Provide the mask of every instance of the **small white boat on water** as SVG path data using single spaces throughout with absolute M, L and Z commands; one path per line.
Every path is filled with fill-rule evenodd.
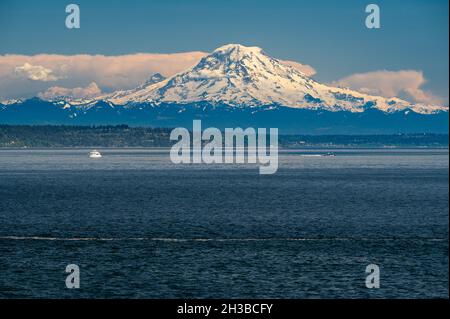
M 320 154 L 302 154 L 299 156 L 308 157 L 334 157 L 335 155 L 335 154 L 331 152 L 326 152 L 328 153 Z
M 94 150 L 90 152 L 89 155 L 90 158 L 102 158 L 102 156 L 100 152 L 96 150 Z

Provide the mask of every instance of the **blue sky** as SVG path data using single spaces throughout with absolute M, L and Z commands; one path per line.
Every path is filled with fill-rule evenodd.
M 442 97 L 448 97 L 448 58 L 449 54 L 448 35 L 448 0 L 411 0 L 367 1 L 353 0 L 341 1 L 323 0 L 305 1 L 283 0 L 270 1 L 258 0 L 204 0 L 124 1 L 78 0 L 72 2 L 79 5 L 81 10 L 81 28 L 77 30 L 65 28 L 65 7 L 70 1 L 50 1 L 0 0 L 0 54 L 20 54 L 31 55 L 43 53 L 60 54 L 94 54 L 115 55 L 141 52 L 152 53 L 171 53 L 189 51 L 210 51 L 226 43 L 236 43 L 259 46 L 274 57 L 296 61 L 313 66 L 317 72 L 315 78 L 320 81 L 331 82 L 353 74 L 381 70 L 421 70 L 428 82 L 422 87 Z M 366 15 L 364 8 L 368 3 L 377 3 L 381 9 L 381 29 L 366 29 L 364 22 Z

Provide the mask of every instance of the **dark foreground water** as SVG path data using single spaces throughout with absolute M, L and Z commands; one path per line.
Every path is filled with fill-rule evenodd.
M 281 153 L 279 173 L 262 177 L 254 166 L 171 165 L 167 151 L 145 150 L 103 150 L 104 158 L 98 161 L 87 158 L 87 150 L 0 150 L 0 298 L 35 297 L 76 297 L 187 298 L 191 297 L 310 298 L 448 298 L 448 150 L 341 150 L 333 157 L 302 156 L 304 152 Z M 65 288 L 65 266 L 74 263 L 81 268 L 81 289 Z M 365 267 L 373 262 L 381 268 L 380 289 L 366 289 L 365 284 Z

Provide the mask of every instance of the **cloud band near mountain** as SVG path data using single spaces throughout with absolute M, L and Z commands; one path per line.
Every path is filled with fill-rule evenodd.
M 444 105 L 445 103 L 444 99 L 435 95 L 421 88 L 426 83 L 426 79 L 421 71 L 411 70 L 390 71 L 384 70 L 371 72 L 354 74 L 341 79 L 332 83 L 333 85 L 347 87 L 368 94 L 381 96 L 389 98 L 394 97 L 401 97 L 413 102 L 434 105 Z
M 31 56 L 21 55 L 6 55 L 0 56 L 0 96 L 11 97 L 33 96 L 54 86 L 59 87 L 71 88 L 84 87 L 94 82 L 103 89 L 109 91 L 132 88 L 144 81 L 153 73 L 160 73 L 167 77 L 196 64 L 206 53 L 200 52 L 187 52 L 172 54 L 147 54 L 143 53 L 117 56 L 93 55 L 76 55 L 68 56 L 64 55 L 44 54 Z

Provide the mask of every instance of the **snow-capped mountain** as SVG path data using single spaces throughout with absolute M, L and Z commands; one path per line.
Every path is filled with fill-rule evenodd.
M 281 134 L 382 134 L 405 133 L 448 133 L 449 122 L 448 109 L 444 107 L 410 103 L 398 98 L 387 98 L 360 93 L 350 89 L 333 87 L 319 83 L 301 71 L 298 64 L 290 63 L 270 57 L 259 48 L 232 44 L 221 47 L 203 58 L 197 65 L 168 78 L 155 74 L 142 84 L 133 89 L 92 96 L 75 96 L 75 89 L 56 88 L 47 92 L 51 98 L 47 99 L 44 95 L 23 101 L 0 102 L 0 124 L 112 125 L 125 124 L 136 126 L 175 127 L 191 127 L 193 119 L 202 119 L 203 124 L 220 128 L 235 127 L 278 127 Z M 100 91 L 92 85 L 93 93 Z M 81 93 L 87 88 L 81 88 Z
M 344 88 L 338 88 L 318 83 L 297 69 L 283 61 L 270 57 L 259 47 L 248 47 L 237 44 L 230 44 L 221 47 L 205 57 L 196 65 L 189 69 L 166 79 L 157 76 L 157 81 L 151 81 L 132 90 L 120 91 L 101 97 L 101 100 L 108 101 L 116 105 L 130 105 L 143 102 L 156 104 L 165 103 L 185 104 L 203 102 L 233 106 L 253 107 L 267 105 L 275 105 L 303 109 L 316 110 L 362 112 L 370 108 L 374 108 L 386 112 L 393 112 L 408 109 L 424 114 L 434 113 L 445 109 L 444 107 L 410 103 L 398 98 L 388 98 L 368 95 Z

